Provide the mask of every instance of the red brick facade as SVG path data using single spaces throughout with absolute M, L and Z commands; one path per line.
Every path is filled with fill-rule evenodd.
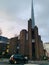
M 44 55 L 43 54 L 43 42 L 41 41 L 41 37 L 38 33 L 38 27 L 36 25 L 33 30 L 32 26 L 32 22 L 31 18 L 28 22 L 28 31 L 24 29 L 20 32 L 20 36 L 19 43 L 20 44 L 19 49 L 19 53 L 25 55 L 26 57 L 27 55 L 30 60 L 32 59 L 35 60 L 40 60 L 40 56 Z M 18 38 L 13 38 L 15 39 L 10 39 L 10 53 L 13 54 L 15 50 L 15 54 L 16 53 L 16 49 L 18 40 Z

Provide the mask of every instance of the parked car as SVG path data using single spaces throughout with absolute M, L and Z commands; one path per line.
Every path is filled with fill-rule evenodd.
M 9 60 L 10 63 L 12 64 L 23 63 L 28 63 L 28 58 L 23 56 L 24 55 L 19 54 L 15 54 L 11 56 Z

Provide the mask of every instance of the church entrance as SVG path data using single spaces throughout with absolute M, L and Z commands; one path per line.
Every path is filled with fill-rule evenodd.
M 35 60 L 35 43 L 32 43 L 32 59 Z
M 32 59 L 35 60 L 35 37 L 34 30 L 32 30 Z

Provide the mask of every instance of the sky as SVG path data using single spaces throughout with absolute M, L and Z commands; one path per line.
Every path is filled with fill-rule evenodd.
M 26 29 L 27 31 L 28 27 L 28 21 L 31 17 L 31 0 L 0 0 L 0 28 L 2 31 L 2 36 L 8 37 L 9 38 L 19 35 L 19 34 L 22 29 Z M 41 38 L 43 42 L 49 42 L 49 0 L 33 0 L 34 14 L 35 22 L 35 26 L 36 24 L 38 28 L 38 32 L 40 36 L 41 34 Z

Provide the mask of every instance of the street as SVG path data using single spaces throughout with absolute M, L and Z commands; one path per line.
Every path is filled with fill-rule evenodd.
M 44 64 L 46 63 L 42 64 L 44 63 L 38 64 L 11 64 L 3 62 L 0 62 L 0 65 L 49 65 L 48 63 Z
M 29 61 L 28 64 L 11 64 L 9 63 L 9 59 L 0 59 L 0 65 L 49 65 L 49 62 L 47 61 Z
M 9 63 L 9 59 L 2 59 L 4 58 L 0 59 L 0 65 L 39 65 L 37 64 L 29 64 L 31 63 L 27 64 L 11 64 Z

